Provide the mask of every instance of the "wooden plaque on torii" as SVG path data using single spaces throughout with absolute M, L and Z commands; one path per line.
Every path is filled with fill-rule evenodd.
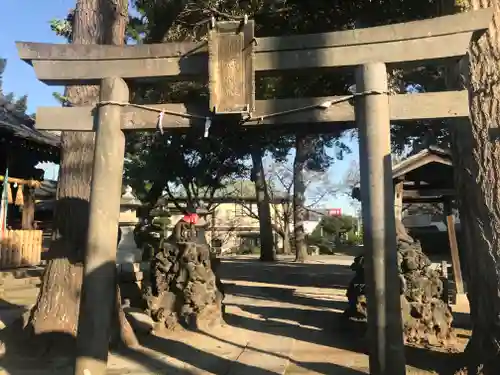
M 254 56 L 254 21 L 250 20 L 230 21 L 213 22 L 208 34 L 208 66 L 210 101 L 210 109 L 214 115 L 226 115 L 248 117 L 255 109 L 255 79 Z

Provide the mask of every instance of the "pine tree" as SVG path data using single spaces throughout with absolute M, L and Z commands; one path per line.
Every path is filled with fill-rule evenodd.
M 25 95 L 16 100 L 14 102 L 15 111 L 20 114 L 24 114 L 27 110 L 27 99 L 28 99 L 27 95 Z
M 6 60 L 1 58 L 0 59 L 0 95 L 4 94 L 3 93 L 2 86 L 3 88 L 3 79 L 2 81 L 4 70 L 5 72 L 6 64 Z

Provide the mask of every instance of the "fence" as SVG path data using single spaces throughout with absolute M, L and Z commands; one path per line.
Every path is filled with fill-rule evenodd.
M 8 230 L 4 232 L 3 237 L 0 242 L 0 268 L 4 269 L 9 268 L 14 268 L 24 266 L 33 266 L 41 264 L 42 242 L 42 237 L 43 235 L 41 230 Z

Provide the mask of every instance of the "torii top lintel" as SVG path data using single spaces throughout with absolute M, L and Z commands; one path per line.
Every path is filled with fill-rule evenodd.
M 461 57 L 465 55 L 473 33 L 486 30 L 493 16 L 493 10 L 489 8 L 459 14 L 418 21 L 361 29 L 327 33 L 290 36 L 258 38 L 254 47 L 256 71 L 268 71 L 315 68 L 351 66 L 374 62 L 382 62 L 393 64 L 415 61 L 427 61 Z M 108 46 L 102 45 L 52 44 L 17 42 L 19 56 L 34 67 L 38 79 L 48 84 L 56 85 L 94 83 L 105 77 L 118 76 L 127 79 L 204 75 L 208 73 L 207 43 L 174 43 L 128 46 Z
M 493 9 L 483 9 L 465 13 L 425 20 L 348 31 L 281 37 L 253 38 L 253 21 L 238 28 L 233 20 L 217 23 L 225 27 L 214 28 L 208 43 L 177 43 L 125 46 L 63 44 L 17 43 L 20 57 L 33 66 L 39 79 L 48 84 L 95 84 L 108 77 L 120 77 L 126 80 L 135 80 L 168 77 L 180 79 L 184 76 L 209 75 L 210 103 L 200 105 L 163 104 L 144 107 L 127 104 L 122 109 L 122 130 L 139 130 L 154 129 L 159 125 L 171 128 L 187 128 L 202 124 L 208 116 L 225 114 L 246 116 L 244 126 L 265 125 L 278 125 L 299 126 L 316 123 L 331 123 L 352 124 L 355 119 L 353 107 L 349 102 L 337 97 L 282 99 L 276 100 L 255 100 L 254 71 L 271 71 L 352 66 L 376 62 L 396 64 L 414 61 L 427 63 L 434 60 L 458 59 L 466 54 L 473 32 L 477 35 L 487 29 L 493 16 Z M 445 92 L 395 95 L 390 97 L 390 120 L 406 120 L 463 117 L 469 116 L 467 91 Z M 60 108 L 45 107 L 37 110 L 37 130 L 95 131 L 95 107 Z M 303 109 L 328 107 L 335 103 L 335 111 L 299 110 Z

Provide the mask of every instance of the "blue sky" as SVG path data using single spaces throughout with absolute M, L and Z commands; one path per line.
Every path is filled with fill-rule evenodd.
M 60 104 L 51 96 L 54 91 L 62 92 L 62 88 L 47 86 L 37 80 L 32 67 L 22 61 L 18 58 L 15 46 L 15 41 L 25 41 L 51 43 L 65 43 L 63 39 L 56 36 L 50 29 L 49 20 L 65 17 L 69 9 L 75 6 L 75 0 L 2 0 L 1 10 L 3 14 L 8 15 L 22 14 L 22 22 L 15 16 L 3 17 L 0 29 L 0 57 L 8 60 L 3 84 L 5 92 L 14 92 L 16 96 L 28 95 L 28 113 L 35 113 L 38 106 L 57 106 Z M 329 172 L 333 181 L 340 181 L 353 161 L 358 160 L 358 147 L 356 143 L 348 142 L 354 153 L 345 156 L 344 160 L 336 162 Z M 344 212 L 353 214 L 354 210 L 350 203 L 350 199 L 344 196 L 330 198 L 327 202 L 323 202 L 323 206 L 331 208 L 341 208 Z M 46 178 L 53 179 L 57 176 L 57 167 L 51 166 L 44 166 L 46 171 Z

